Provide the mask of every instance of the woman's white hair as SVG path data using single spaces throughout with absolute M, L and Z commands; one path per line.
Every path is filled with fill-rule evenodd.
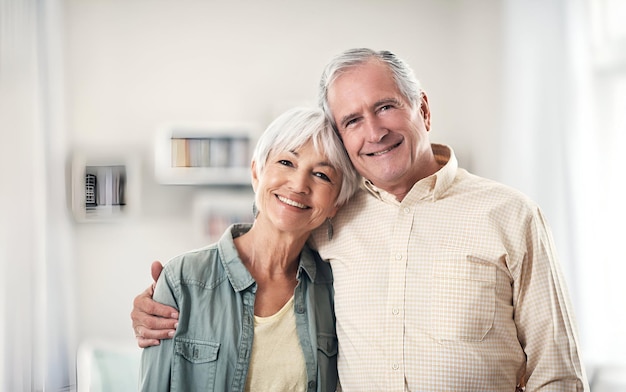
M 277 152 L 297 150 L 311 140 L 315 150 L 326 156 L 330 164 L 343 175 L 340 193 L 337 199 L 336 205 L 341 206 L 355 193 L 359 185 L 359 176 L 353 166 L 341 141 L 324 115 L 321 109 L 298 107 L 286 111 L 274 120 L 261 135 L 256 145 L 252 158 L 256 165 L 256 173 L 260 176 L 269 157 Z

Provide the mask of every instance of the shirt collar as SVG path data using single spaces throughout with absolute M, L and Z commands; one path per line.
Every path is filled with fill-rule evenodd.
M 225 232 L 219 241 L 218 246 L 224 268 L 233 288 L 237 291 L 245 290 L 255 282 L 251 275 L 239 257 L 237 250 L 234 244 L 234 238 L 238 237 L 249 231 L 252 226 L 251 224 L 232 224 Z M 314 281 L 316 276 L 316 268 L 315 259 L 312 252 L 309 247 L 305 245 L 300 255 L 299 266 L 297 275 L 299 280 L 304 272 L 309 277 L 310 281 Z
M 411 190 L 403 200 L 405 202 L 427 199 L 434 201 L 440 198 L 449 188 L 453 182 L 457 172 L 458 167 L 458 163 L 452 148 L 446 145 L 438 144 L 431 144 L 431 146 L 437 162 L 441 167 L 436 173 L 421 180 L 414 184 Z M 375 197 L 382 201 L 392 204 L 401 205 L 395 196 L 376 186 L 368 180 L 362 179 L 362 187 Z
M 316 278 L 316 265 L 314 256 L 312 250 L 305 244 L 300 256 L 300 264 L 298 272 L 298 278 L 299 280 L 303 272 L 308 276 L 310 281 L 314 282 Z
M 250 230 L 252 224 L 233 224 L 224 232 L 217 245 L 225 271 L 231 284 L 235 291 L 243 291 L 255 283 L 251 275 L 241 260 L 234 244 L 234 238 L 238 237 Z

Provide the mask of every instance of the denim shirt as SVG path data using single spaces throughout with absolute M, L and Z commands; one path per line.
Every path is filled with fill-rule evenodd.
M 251 353 L 254 331 L 254 306 L 257 287 L 256 283 L 238 256 L 233 239 L 249 230 L 251 225 L 238 224 L 230 227 L 216 244 L 179 255 L 167 263 L 157 283 L 154 294 L 155 300 L 173 307 L 179 311 L 179 323 L 173 339 L 162 340 L 160 345 L 144 349 L 141 362 L 140 391 L 244 391 Z M 297 333 L 305 360 L 307 377 L 307 391 L 334 391 L 337 383 L 337 342 L 333 298 L 332 274 L 328 263 L 323 262 L 317 253 L 305 246 L 301 253 L 297 275 L 298 281 L 294 294 L 294 307 Z

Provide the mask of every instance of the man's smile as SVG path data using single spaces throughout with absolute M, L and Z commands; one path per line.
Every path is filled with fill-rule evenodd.
M 371 156 L 379 156 L 385 154 L 390 151 L 398 147 L 402 142 L 400 142 L 384 150 L 376 152 L 368 153 L 367 153 L 364 155 Z

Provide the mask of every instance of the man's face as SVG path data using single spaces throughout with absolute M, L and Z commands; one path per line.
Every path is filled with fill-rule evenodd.
M 328 94 L 329 106 L 346 149 L 354 166 L 360 174 L 378 187 L 391 192 L 395 189 L 409 188 L 420 179 L 419 166 L 420 159 L 429 156 L 423 151 L 432 151 L 428 137 L 429 119 L 428 103 L 424 95 L 421 111 L 418 107 L 412 108 L 410 103 L 399 91 L 388 68 L 383 63 L 373 60 L 349 70 L 338 77 L 330 87 Z

